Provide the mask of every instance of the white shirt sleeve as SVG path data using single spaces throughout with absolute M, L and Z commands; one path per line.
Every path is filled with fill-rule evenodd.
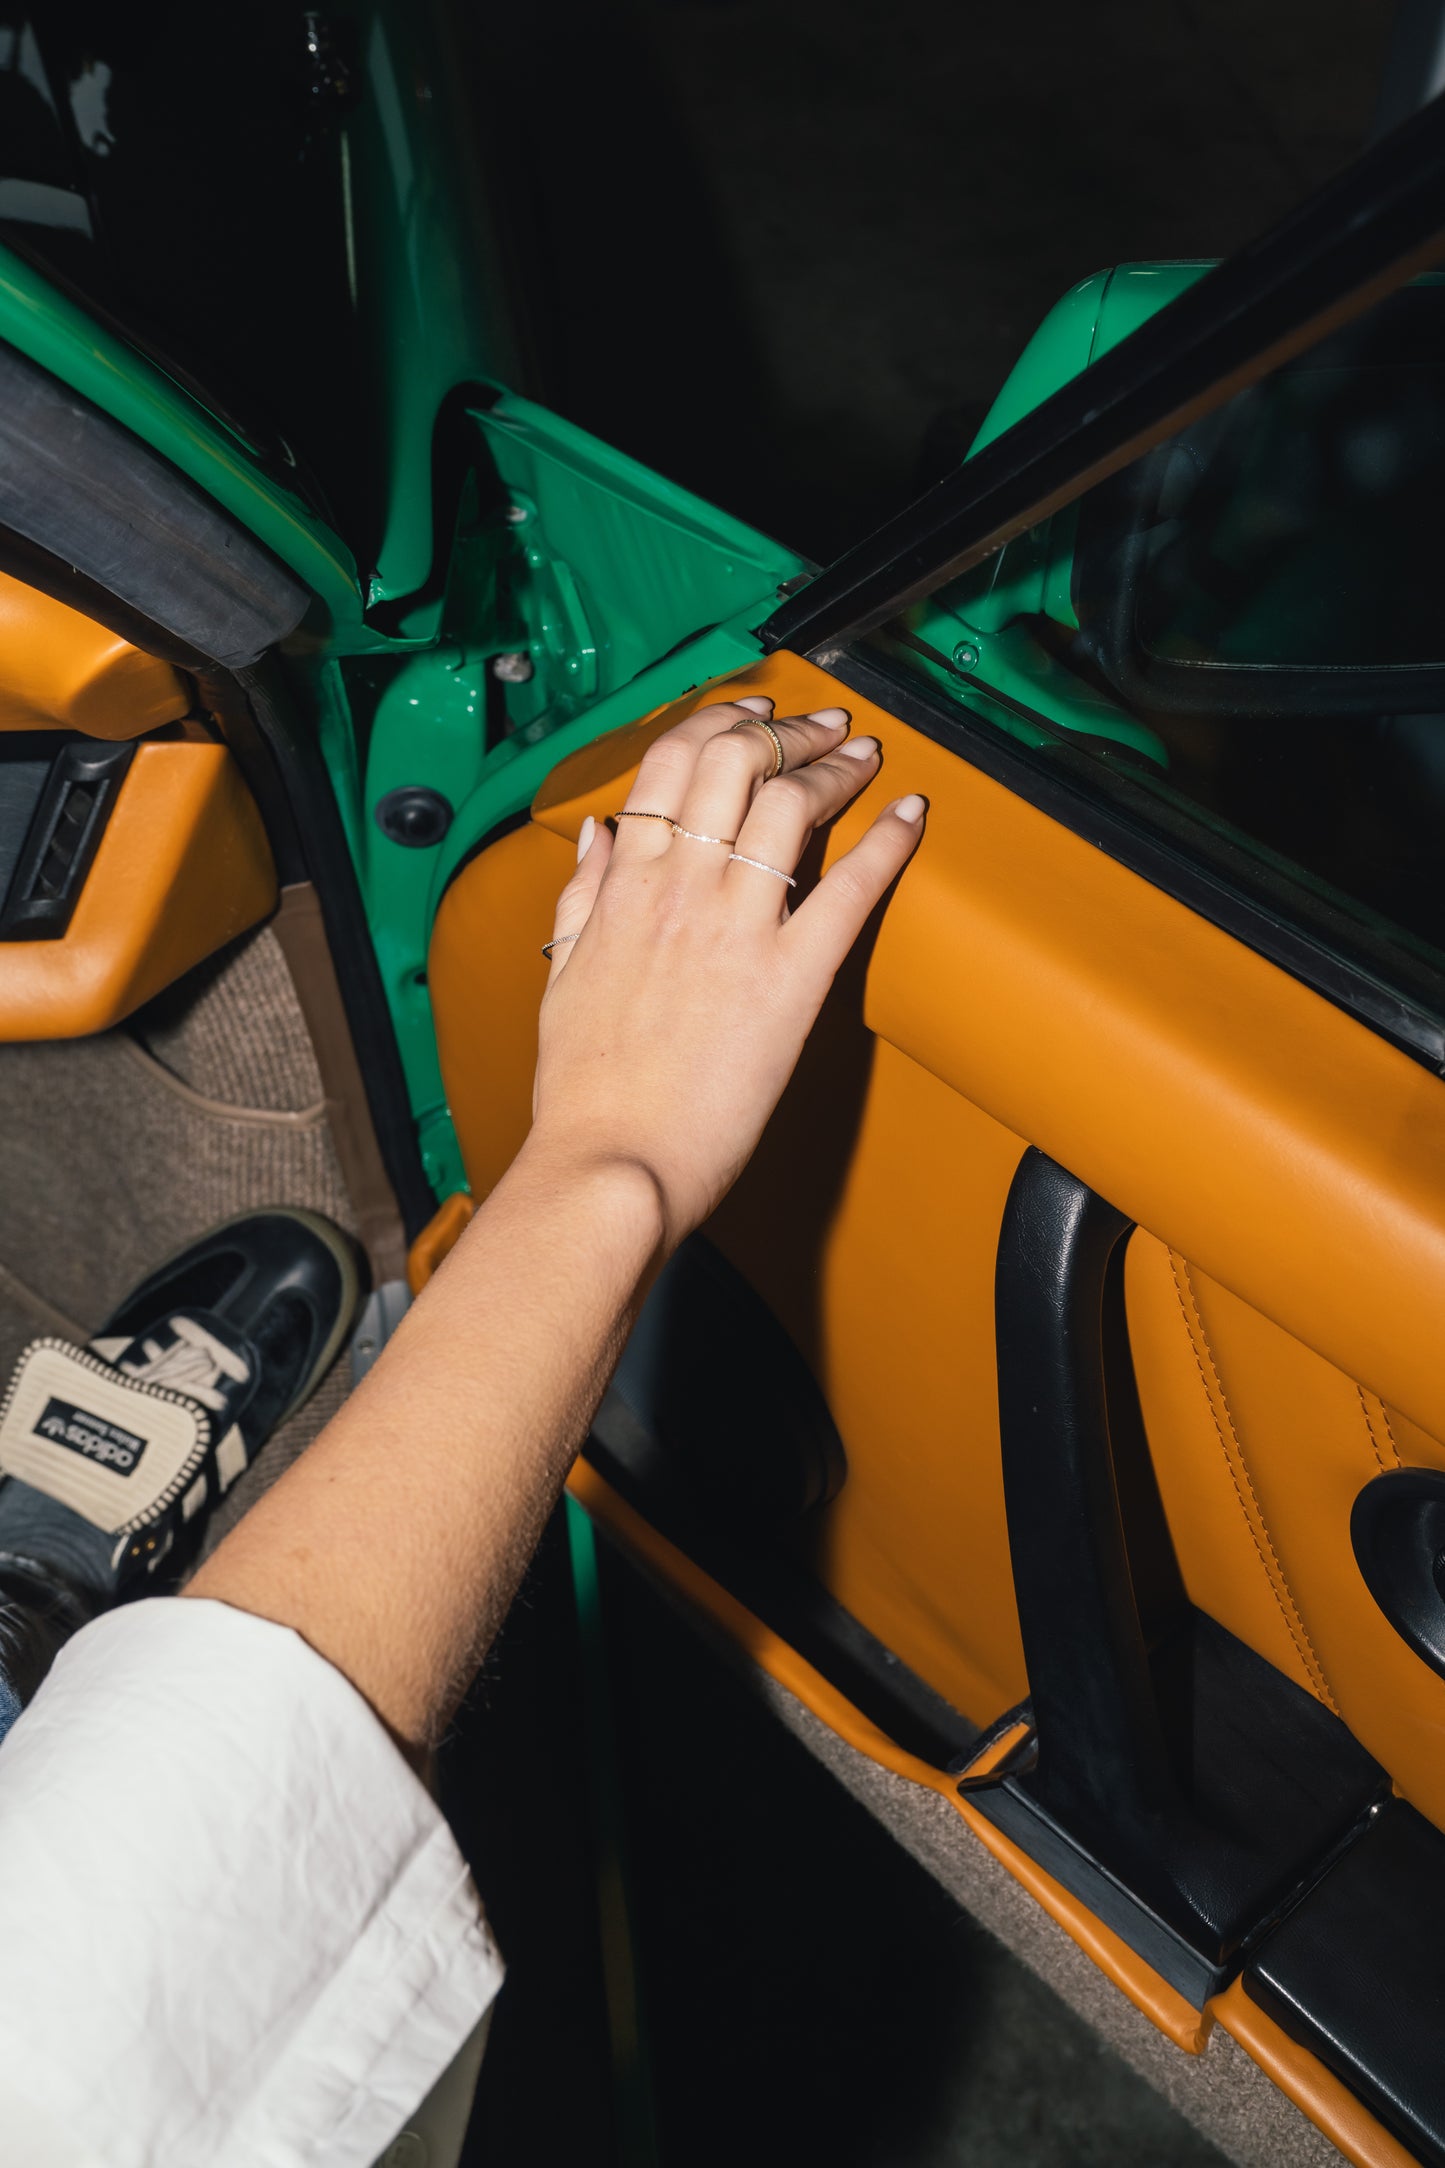
M 490 2007 L 503 1975 L 468 1869 L 440 1812 L 358 1691 L 290 1630 L 211 1600 L 161 1598 L 112 1611 L 76 1636 L 0 1747 L 0 2120 L 5 2168 L 371 2168 Z

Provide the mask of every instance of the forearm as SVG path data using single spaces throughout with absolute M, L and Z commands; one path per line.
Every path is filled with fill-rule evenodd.
M 642 1167 L 564 1158 L 534 1136 L 395 1335 L 384 1358 L 316 1442 L 242 1521 L 195 1577 L 186 1593 L 220 1599 L 291 1626 L 351 1678 L 400 1738 L 419 1744 L 436 1737 L 481 1659 L 508 1606 L 615 1362 L 663 1238 L 662 1207 L 654 1181 Z

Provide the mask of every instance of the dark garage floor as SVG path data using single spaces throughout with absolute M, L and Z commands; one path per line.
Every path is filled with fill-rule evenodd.
M 523 1599 L 445 1757 L 446 1798 L 510 1965 L 483 2069 L 465 2168 L 580 2162 L 599 2168 L 783 2168 L 1220 2168 L 1221 2159 L 1048 1989 L 957 1908 L 628 1568 L 603 1550 L 604 1614 L 658 2152 L 620 2145 L 606 2052 L 591 1820 L 597 1797 L 581 1706 L 564 1540 L 554 1526 Z
M 544 10 L 489 10 L 473 58 L 508 144 L 510 242 L 530 307 L 537 391 L 573 418 L 821 560 L 837 553 L 959 452 L 1044 311 L 1075 279 L 1110 262 L 1228 252 L 1351 157 L 1370 119 L 1389 12 L 1375 0 L 1054 0 L 989 7 L 966 0 L 555 0 Z M 838 2168 L 1052 2168 L 1055 2163 L 1197 2168 L 1218 2159 L 1052 1996 L 971 1924 L 647 1594 L 614 1567 L 608 1589 L 662 2150 L 667 2168 L 831 2162 Z M 612 2158 L 584 1808 L 585 1767 L 564 1563 L 554 1542 L 450 1754 L 452 1786 L 513 1971 L 487 2061 L 470 2157 L 484 2164 Z

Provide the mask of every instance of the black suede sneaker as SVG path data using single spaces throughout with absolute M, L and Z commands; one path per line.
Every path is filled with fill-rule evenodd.
M 51 1337 L 32 1342 L 17 1364 L 0 1412 L 0 1644 L 15 1609 L 32 1605 L 36 1586 L 53 1590 L 52 1624 L 90 1614 L 148 1585 L 164 1564 L 167 1583 L 194 1556 L 207 1516 L 275 1430 L 304 1402 L 336 1357 L 352 1324 L 361 1288 L 356 1249 L 335 1225 L 308 1211 L 275 1208 L 228 1221 L 159 1267 L 131 1294 L 85 1348 Z

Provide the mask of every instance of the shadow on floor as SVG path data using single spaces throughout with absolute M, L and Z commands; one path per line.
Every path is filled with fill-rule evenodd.
M 1221 2156 L 1100 2043 L 1076 2016 L 950 1900 L 630 1569 L 602 1551 L 607 1650 L 622 1767 L 635 1925 L 663 2168 L 974 2168 L 1220 2168 Z M 600 2168 L 618 2160 L 610 2095 L 575 1638 L 564 1546 L 555 1527 L 487 1676 L 444 1753 L 444 1799 L 468 1851 L 510 1967 L 482 2074 L 464 2168 L 572 2160 Z

